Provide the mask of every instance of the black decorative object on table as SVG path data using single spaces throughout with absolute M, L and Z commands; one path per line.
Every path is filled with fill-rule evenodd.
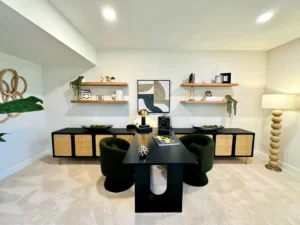
M 221 74 L 223 77 L 223 82 L 221 83 L 231 83 L 231 73 L 221 73 Z
M 168 116 L 162 116 L 158 117 L 158 133 L 161 135 L 166 134 L 170 134 L 172 130 L 171 123 L 171 118 Z
M 138 90 L 137 91 L 138 95 L 137 100 L 137 107 L 138 111 L 145 109 L 150 113 L 169 113 L 170 111 L 170 80 L 138 80 L 137 82 L 137 86 Z
M 183 184 L 183 165 L 196 165 L 197 162 L 193 155 L 186 149 L 184 145 L 166 146 L 162 147 L 158 146 L 152 137 L 153 135 L 157 135 L 157 131 L 150 134 L 136 134 L 134 140 L 131 144 L 123 162 L 126 165 L 133 165 L 135 169 L 135 212 L 182 212 Z M 151 176 L 150 169 L 151 165 L 166 165 L 167 170 L 167 189 L 165 193 L 161 195 L 155 195 L 150 188 L 150 180 Z M 137 150 L 144 138 L 148 141 L 143 143 L 149 149 L 149 153 L 147 156 L 147 160 L 140 160 L 139 154 Z M 172 137 L 175 141 L 179 141 L 173 132 Z

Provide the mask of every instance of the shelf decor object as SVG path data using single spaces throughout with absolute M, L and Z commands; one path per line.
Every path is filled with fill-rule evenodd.
M 262 108 L 267 109 L 273 109 L 272 114 L 271 134 L 270 141 L 271 139 L 270 146 L 270 150 L 269 160 L 268 164 L 265 165 L 266 168 L 273 171 L 280 172 L 282 171 L 278 164 L 280 149 L 280 143 L 281 137 L 280 139 L 281 131 L 281 123 L 282 119 L 281 117 L 283 113 L 283 109 L 289 110 L 297 108 L 296 107 L 296 96 L 292 94 L 265 94 L 262 98 Z
M 137 110 L 138 112 L 143 109 L 145 109 L 150 113 L 169 113 L 170 111 L 170 80 L 138 80 L 137 83 L 137 100 L 138 98 L 137 105 Z

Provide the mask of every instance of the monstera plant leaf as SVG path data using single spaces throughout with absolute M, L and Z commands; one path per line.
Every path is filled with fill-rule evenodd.
M 37 97 L 31 96 L 30 97 L 22 99 L 15 100 L 4 103 L 0 103 L 0 114 L 13 113 L 23 113 L 28 112 L 39 111 L 44 110 L 43 106 L 36 103 L 43 103 L 43 101 Z
M 22 99 L 15 100 L 3 103 L 0 103 L 0 114 L 15 113 L 23 113 L 28 112 L 39 111 L 44 110 L 43 106 L 41 105 L 43 102 L 42 100 L 36 97 L 32 96 L 30 96 L 30 97 Z M 5 141 L 2 137 L 7 133 L 0 133 L 0 142 L 5 142 Z M 40 103 L 42 103 L 41 104 L 37 104 Z
M 6 142 L 5 139 L 2 138 L 2 136 L 3 136 L 8 133 L 0 133 L 0 142 Z

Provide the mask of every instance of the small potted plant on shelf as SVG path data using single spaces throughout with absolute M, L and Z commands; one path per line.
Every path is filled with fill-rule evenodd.
M 115 82 L 115 77 L 111 76 L 113 77 L 110 77 L 111 82 Z
M 74 92 L 75 98 L 76 96 L 78 101 L 80 99 L 81 83 L 82 82 L 84 78 L 83 76 L 79 76 L 77 79 L 71 82 L 70 83 L 70 88 L 71 86 Z

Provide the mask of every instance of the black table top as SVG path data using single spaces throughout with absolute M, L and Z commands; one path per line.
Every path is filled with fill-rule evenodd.
M 179 140 L 172 132 L 172 139 L 176 140 L 176 141 L 180 142 L 180 145 L 166 146 L 159 146 L 152 137 L 157 135 L 157 131 L 156 133 L 155 129 L 153 133 L 145 134 L 141 134 L 137 133 L 127 153 L 123 162 L 125 164 L 145 164 L 156 165 L 179 164 L 198 164 L 195 158 L 185 147 Z M 139 158 L 138 149 L 140 145 L 144 145 L 149 148 L 149 152 L 145 160 Z
M 117 128 L 112 128 L 108 130 L 104 131 L 100 131 L 90 132 L 83 128 L 63 128 L 65 129 L 58 130 L 53 132 L 53 134 L 113 134 L 111 135 L 117 134 L 121 135 L 122 134 L 126 135 L 126 134 L 130 135 L 134 135 L 136 134 L 136 130 L 135 129 Z M 173 132 L 176 134 L 254 134 L 253 132 L 238 128 L 226 128 L 216 131 L 203 131 L 197 130 L 193 128 L 173 128 Z

